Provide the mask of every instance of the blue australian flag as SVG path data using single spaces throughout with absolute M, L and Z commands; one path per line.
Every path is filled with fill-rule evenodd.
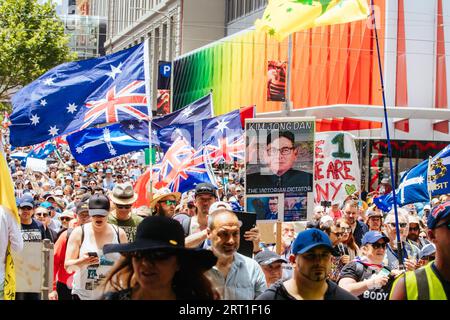
M 409 170 L 402 177 L 399 185 L 396 191 L 396 199 L 397 205 L 401 207 L 407 204 L 422 202 L 429 202 L 429 196 L 427 182 L 428 159 L 427 159 Z M 393 193 L 392 193 L 375 198 L 374 203 L 382 210 L 386 212 L 390 211 L 393 207 Z
M 161 117 L 152 120 L 152 144 L 157 145 L 159 144 L 157 132 L 162 128 L 173 125 L 180 124 L 185 124 L 210 118 L 214 115 L 213 110 L 212 95 L 211 93 L 176 111 Z M 122 122 L 122 130 L 138 140 L 144 141 L 148 141 L 149 134 L 148 133 L 148 121 L 142 121 L 130 120 Z
M 125 120 L 146 120 L 148 116 L 145 89 L 144 60 L 144 43 L 131 48 L 103 57 L 62 64 L 52 69 L 16 93 L 12 99 L 13 111 L 11 115 L 10 138 L 12 146 L 26 146 L 43 142 L 64 134 L 68 134 L 97 124 L 114 123 Z
M 67 136 L 67 140 L 72 154 L 78 162 L 84 165 L 87 165 L 94 162 L 101 161 L 122 155 L 130 152 L 137 151 L 147 148 L 148 144 L 135 139 L 120 130 L 120 123 L 111 125 L 101 128 L 89 128 L 72 134 Z
M 450 145 L 448 145 L 430 160 L 429 173 L 429 187 L 431 196 L 435 196 L 450 193 Z
M 56 148 L 55 145 L 50 142 L 45 142 L 37 145 L 33 147 L 33 149 L 28 153 L 27 158 L 46 159 L 51 153 L 55 151 Z

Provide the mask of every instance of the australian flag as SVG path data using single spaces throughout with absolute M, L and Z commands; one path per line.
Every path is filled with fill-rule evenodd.
M 101 128 L 89 128 L 72 134 L 66 137 L 72 154 L 77 161 L 83 165 L 87 165 L 94 162 L 101 161 L 135 151 L 139 151 L 148 147 L 148 143 L 141 142 L 133 138 L 120 130 L 121 125 L 119 123 Z
M 29 158 L 46 159 L 51 153 L 55 151 L 56 148 L 54 144 L 49 141 L 48 142 L 44 142 L 37 145 L 33 147 L 33 149 L 28 153 L 27 158 Z
M 422 202 L 430 202 L 427 183 L 427 178 L 428 160 L 425 160 L 408 171 L 401 177 L 400 183 L 396 191 L 396 200 L 398 206 L 401 207 L 407 204 Z M 382 210 L 386 212 L 390 211 L 393 207 L 393 193 L 392 193 L 375 198 L 374 203 Z
M 431 196 L 435 196 L 450 193 L 450 145 L 448 145 L 430 160 L 429 173 L 428 172 L 429 182 L 429 187 Z
M 212 170 L 205 158 L 204 150 L 201 148 L 198 150 L 194 149 L 189 141 L 182 136 L 178 136 L 170 147 L 165 153 L 161 162 L 154 167 L 154 173 L 153 180 L 156 182 L 154 186 L 158 189 L 165 187 L 175 192 L 185 192 L 194 189 L 198 183 L 207 182 L 217 186 Z
M 13 111 L 11 115 L 10 138 L 12 146 L 24 146 L 36 144 L 66 134 L 99 124 L 119 122 L 125 120 L 146 120 L 148 116 L 145 89 L 144 60 L 144 43 L 131 48 L 103 57 L 62 64 L 52 69 L 16 93 L 12 99 Z
M 223 141 L 236 141 L 243 136 L 243 131 L 241 125 L 240 111 L 238 109 L 227 114 L 204 120 L 185 124 L 178 124 L 172 125 L 159 129 L 157 134 L 162 150 L 165 151 L 169 148 L 178 137 L 182 136 L 188 141 L 193 148 L 197 150 L 204 147 L 214 147 L 214 149 L 208 149 L 208 154 L 215 154 L 214 151 L 217 151 L 224 146 Z
M 159 142 L 157 132 L 160 129 L 172 125 L 189 123 L 210 118 L 214 115 L 213 111 L 212 94 L 207 95 L 176 111 L 161 117 L 152 120 L 152 144 L 157 145 Z M 122 130 L 138 140 L 144 141 L 148 141 L 149 134 L 148 131 L 148 121 L 142 121 L 130 120 L 122 122 Z

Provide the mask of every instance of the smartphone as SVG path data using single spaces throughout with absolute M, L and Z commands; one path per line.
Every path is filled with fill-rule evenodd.
M 91 257 L 97 257 L 98 256 L 97 252 L 88 252 L 88 256 Z
M 391 275 L 390 274 L 390 271 L 388 269 L 384 268 L 382 268 L 379 273 L 382 275 L 387 276 Z

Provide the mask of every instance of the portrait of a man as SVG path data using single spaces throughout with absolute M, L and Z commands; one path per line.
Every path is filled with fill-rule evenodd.
M 283 131 L 273 130 L 268 133 L 267 137 L 266 150 L 260 150 L 263 164 L 258 171 L 247 175 L 246 186 L 249 193 L 264 193 L 287 192 L 308 192 L 312 191 L 313 177 L 311 173 L 293 168 L 298 158 L 300 147 L 296 145 L 295 136 L 291 131 Z

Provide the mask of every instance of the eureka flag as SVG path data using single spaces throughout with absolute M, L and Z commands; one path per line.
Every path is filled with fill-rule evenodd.
M 370 14 L 367 0 L 269 0 L 269 3 L 263 14 L 262 19 L 258 19 L 255 23 L 256 29 L 267 32 L 280 41 L 292 33 L 314 27 L 345 23 L 360 20 L 366 19 Z
M 429 202 L 429 198 L 427 182 L 428 159 L 427 159 L 407 171 L 402 177 L 399 185 L 396 191 L 396 200 L 398 206 L 401 207 L 408 204 L 419 202 Z M 390 211 L 393 207 L 393 193 L 392 193 L 375 198 L 373 202 L 377 205 L 377 207 L 386 212 Z
M 450 193 L 450 182 L 449 184 L 450 176 L 450 145 L 448 145 L 431 159 L 430 158 L 429 174 L 428 172 L 429 182 L 429 186 L 430 192 L 432 197 L 443 194 L 447 194 Z
M 101 161 L 122 155 L 128 153 L 141 150 L 148 147 L 148 143 L 141 142 L 133 138 L 122 131 L 120 123 L 100 128 L 89 128 L 79 131 L 67 136 L 67 140 L 69 144 L 72 154 L 77 161 L 83 165 L 87 165 L 94 162 Z
M 49 140 L 58 136 L 76 131 L 99 124 L 112 123 L 131 119 L 144 120 L 148 118 L 145 90 L 144 55 L 145 50 L 144 43 L 131 48 L 98 58 L 66 63 L 57 66 L 20 90 L 12 98 L 13 111 L 11 115 L 10 138 L 12 146 L 28 146 Z

